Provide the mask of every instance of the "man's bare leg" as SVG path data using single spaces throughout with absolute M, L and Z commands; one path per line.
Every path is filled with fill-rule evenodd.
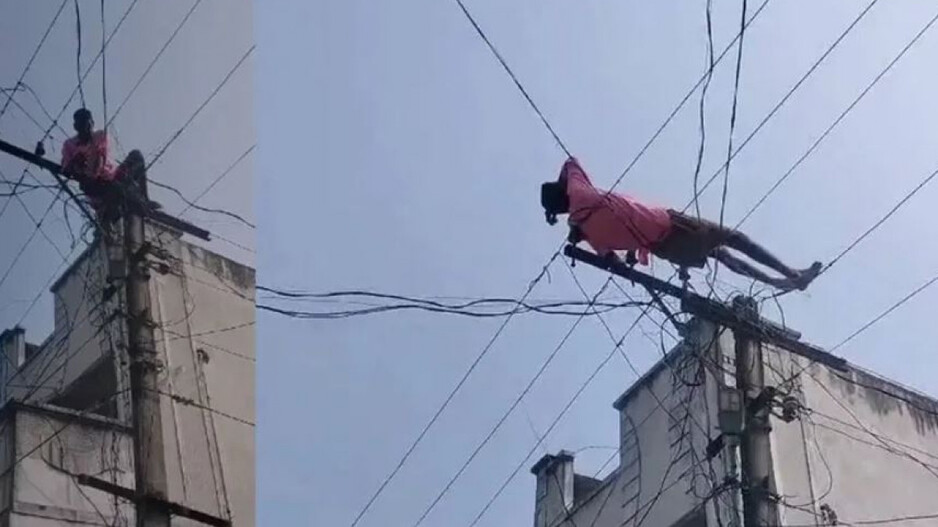
M 754 260 L 775 270 L 791 280 L 794 286 L 803 289 L 819 274 L 822 266 L 820 262 L 815 262 L 811 267 L 801 270 L 793 269 L 786 265 L 764 248 L 752 240 L 746 235 L 738 231 L 732 230 L 726 240 L 726 246 L 740 251 Z
M 724 248 L 716 248 L 711 255 L 726 266 L 735 273 L 754 279 L 780 289 L 790 289 L 793 285 L 793 279 L 775 278 L 769 276 L 757 268 L 747 262 L 736 257 L 728 250 Z

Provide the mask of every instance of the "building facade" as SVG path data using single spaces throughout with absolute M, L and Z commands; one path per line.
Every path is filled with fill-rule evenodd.
M 779 389 L 770 422 L 771 462 L 770 492 L 776 509 L 776 526 L 812 526 L 866 524 L 902 526 L 938 525 L 938 401 L 849 364 L 842 372 L 765 345 L 761 347 L 767 385 Z M 737 448 L 714 442 L 720 435 L 719 387 L 735 385 L 734 341 L 731 332 L 716 333 L 710 325 L 696 322 L 684 340 L 614 402 L 620 421 L 618 466 L 602 480 L 576 473 L 574 456 L 567 451 L 545 456 L 531 469 L 536 478 L 535 527 L 574 526 L 613 527 L 691 527 L 740 526 L 741 504 Z
M 116 497 L 79 484 L 78 475 L 92 475 L 131 489 L 134 481 L 131 450 L 129 375 L 122 287 L 108 282 L 108 258 L 100 242 L 90 246 L 52 286 L 55 307 L 54 330 L 37 345 L 23 328 L 12 328 L 0 335 L 0 397 L 6 404 L 0 429 L 0 505 L 0 525 L 132 525 L 134 508 Z M 254 270 L 184 241 L 177 232 L 148 225 L 151 312 L 157 349 L 164 365 L 159 375 L 163 445 L 170 501 L 232 522 L 234 526 L 253 526 L 255 521 L 254 388 Z M 173 525 L 199 525 L 193 521 L 174 517 Z

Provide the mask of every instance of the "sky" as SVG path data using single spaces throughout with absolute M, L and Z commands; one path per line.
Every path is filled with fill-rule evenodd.
M 519 297 L 557 248 L 565 232 L 545 224 L 538 200 L 539 183 L 556 178 L 565 156 L 453 1 L 343 2 L 204 0 L 118 117 L 112 130 L 123 148 L 154 153 L 180 128 L 255 41 L 258 48 L 152 169 L 149 176 L 195 196 L 256 141 L 258 148 L 199 203 L 256 219 L 261 234 L 216 215 L 187 216 L 242 246 L 256 247 L 256 254 L 220 240 L 210 247 L 257 268 L 259 285 L 318 292 L 354 289 L 428 296 Z M 499 328 L 501 320 L 456 318 L 424 313 L 399 313 L 337 321 L 294 320 L 260 312 L 258 320 L 258 525 L 348 525 Z M 602 188 L 613 183 L 707 67 L 705 2 L 467 0 L 468 7 L 571 151 Z M 933 28 L 887 73 L 742 227 L 794 266 L 832 259 L 938 167 L 930 137 L 938 133 L 937 77 L 933 68 L 938 41 Z M 533 520 L 534 479 L 527 470 L 544 452 L 577 451 L 577 472 L 594 474 L 614 450 L 618 426 L 612 403 L 660 354 L 655 327 L 646 322 L 624 344 L 635 371 L 619 357 L 609 362 L 531 457 L 536 440 L 612 347 L 605 327 L 592 316 L 577 326 L 533 388 L 422 523 L 428 526 L 467 525 L 517 467 L 521 467 L 479 525 L 523 525 Z M 936 12 L 927 2 L 878 1 L 852 31 L 734 159 L 729 170 L 725 216 L 733 224 L 796 162 Z M 360 525 L 413 525 L 551 354 L 574 320 L 523 314 L 512 319 Z M 807 291 L 783 298 L 784 319 L 809 341 L 830 348 L 938 273 L 931 202 L 938 191 L 929 184 Z M 770 0 L 744 37 L 734 141 L 739 145 L 869 3 Z M 929 288 L 837 351 L 851 361 L 927 393 L 938 394 L 932 345 L 938 335 L 928 311 L 938 292 Z M 650 202 L 680 208 L 693 196 L 693 173 L 700 139 L 697 92 L 617 187 Z M 193 3 L 139 0 L 108 49 L 106 78 L 111 112 L 132 87 Z M 52 326 L 49 294 L 23 315 L 62 262 L 53 245 L 36 235 L 0 287 L 0 325 L 23 322 L 37 341 Z M 70 1 L 24 80 L 56 114 L 77 82 L 75 14 Z M 0 87 L 13 85 L 60 3 L 51 0 L 0 7 Z M 707 95 L 704 179 L 726 160 L 735 63 L 733 52 L 716 70 Z M 34 229 L 15 200 L 0 221 L 0 270 L 5 269 Z M 557 260 L 531 293 L 533 298 L 584 299 L 564 262 Z M 86 68 L 101 45 L 99 2 L 79 0 L 82 11 L 82 63 Z M 739 3 L 713 3 L 714 48 L 721 51 L 739 28 Z M 13 107 L 0 120 L 0 137 L 31 147 L 42 131 Z M 102 69 L 96 64 L 83 85 L 87 104 L 98 116 L 103 112 Z M 59 205 L 43 225 L 67 257 L 70 237 Z M 582 264 L 572 271 L 591 296 L 606 277 Z M 624 308 L 604 318 L 618 338 L 639 313 Z M 720 184 L 700 197 L 703 215 L 720 215 Z M 22 196 L 33 215 L 40 216 L 52 197 L 40 190 Z M 112 28 L 131 0 L 107 1 L 106 24 Z M 28 94 L 15 97 L 44 127 L 50 122 Z M 154 191 L 171 214 L 185 206 L 169 194 Z M 17 178 L 23 164 L 3 158 L 0 171 Z M 50 157 L 58 157 L 60 137 L 46 145 Z M 730 287 L 749 285 L 722 272 Z
M 107 0 L 104 17 L 108 35 L 114 33 L 102 60 L 95 60 L 102 48 L 101 2 L 89 0 L 78 1 L 81 18 L 81 70 L 88 73 L 82 85 L 85 101 L 99 127 L 104 124 L 104 100 L 107 95 L 113 156 L 118 163 L 131 149 L 138 149 L 150 160 L 186 122 L 254 43 L 252 3 L 245 0 L 202 0 L 129 99 L 132 88 L 196 2 L 192 1 Z M 23 204 L 37 220 L 49 209 L 41 233 L 16 199 L 0 198 L 0 237 L 5 243 L 0 255 L 0 309 L 0 326 L 9 327 L 21 322 L 30 341 L 40 343 L 52 328 L 52 299 L 47 287 L 63 270 L 63 256 L 71 263 L 85 244 L 72 245 L 61 202 L 49 210 L 54 194 L 42 189 L 22 194 Z M 254 56 L 249 56 L 225 85 L 149 170 L 149 179 L 176 187 L 190 199 L 194 198 L 256 142 L 254 126 Z M 31 150 L 58 113 L 62 115 L 51 138 L 45 141 L 46 157 L 59 162 L 65 133 L 72 134 L 71 114 L 82 105 L 80 94 L 64 105 L 79 82 L 77 68 L 78 36 L 74 1 L 68 0 L 23 79 L 52 116 L 47 116 L 31 93 L 18 91 L 14 99 L 36 120 L 35 124 L 13 103 L 0 119 L 0 138 Z M 9 3 L 0 8 L 0 31 L 5 45 L 0 46 L 0 88 L 13 88 L 63 2 L 59 0 Z M 248 155 L 197 203 L 202 206 L 227 209 L 253 222 L 253 155 Z M 254 265 L 254 231 L 231 218 L 189 210 L 185 218 L 227 239 L 209 242 L 207 247 L 242 262 Z M 171 214 L 178 215 L 186 205 L 171 192 L 154 188 L 151 195 Z M 2 154 L 0 169 L 7 180 L 18 180 L 26 164 Z M 76 236 L 82 223 L 74 211 L 69 218 Z M 55 183 L 47 172 L 32 171 L 44 183 Z M 113 31 L 126 12 L 123 23 Z M 15 257 L 25 245 L 21 258 Z
M 257 3 L 257 123 L 263 184 L 256 185 L 259 284 L 318 292 L 357 289 L 430 296 L 520 296 L 566 234 L 545 224 L 538 200 L 538 185 L 556 177 L 565 156 L 453 1 L 331 2 L 273 0 Z M 258 413 L 258 500 L 261 524 L 349 525 L 501 324 L 500 320 L 463 319 L 417 312 L 335 321 L 295 320 L 259 313 Z M 602 188 L 612 184 L 707 66 L 705 2 L 465 0 L 469 8 L 568 147 Z M 796 267 L 832 259 L 938 166 L 931 139 L 938 130 L 935 63 L 938 35 L 932 29 L 892 68 L 741 228 Z M 518 465 L 523 467 L 479 525 L 525 525 L 533 519 L 534 480 L 527 470 L 545 451 L 616 446 L 617 418 L 611 404 L 637 377 L 619 357 L 604 368 L 531 458 L 524 460 L 532 445 L 612 346 L 603 326 L 592 317 L 579 326 L 520 405 L 423 522 L 427 526 L 466 526 Z M 735 224 L 936 13 L 932 4 L 903 0 L 877 3 L 730 164 L 725 216 Z M 512 320 L 360 525 L 411 525 L 415 522 L 549 356 L 574 320 L 525 314 Z M 932 202 L 938 189 L 930 184 L 806 291 L 783 299 L 786 322 L 819 346 L 831 347 L 938 272 Z M 858 15 L 868 2 L 771 1 L 745 34 L 735 136 L 737 146 Z M 838 351 L 854 363 L 936 395 L 934 344 L 938 331 L 929 313 L 938 291 L 929 288 Z M 691 199 L 698 141 L 698 92 L 617 188 L 659 205 L 681 208 Z M 717 69 L 708 91 L 703 176 L 709 178 L 726 159 L 736 50 Z M 557 260 L 531 297 L 583 299 L 564 264 Z M 719 52 L 739 29 L 740 2 L 713 2 L 713 37 Z M 660 356 L 654 327 L 646 323 L 649 339 L 638 331 L 626 340 L 625 351 L 642 372 Z M 577 454 L 577 472 L 593 474 L 613 451 L 599 448 Z M 721 184 L 716 184 L 700 198 L 704 216 L 719 217 Z M 605 277 L 582 264 L 574 273 L 592 295 Z M 618 337 L 638 313 L 622 309 L 606 319 Z M 778 319 L 778 311 L 767 305 L 763 314 Z M 721 278 L 745 288 L 724 271 Z

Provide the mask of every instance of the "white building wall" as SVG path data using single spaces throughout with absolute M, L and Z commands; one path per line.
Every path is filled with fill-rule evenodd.
M 133 525 L 133 507 L 126 502 L 94 488 L 79 485 L 73 474 L 90 474 L 123 486 L 133 486 L 133 477 L 130 439 L 128 433 L 114 422 L 99 418 L 79 419 L 53 411 L 18 409 L 9 413 L 0 426 L 12 433 L 15 450 L 3 459 L 2 471 L 12 476 L 14 483 L 9 496 L 11 500 L 5 514 L 4 525 L 19 527 L 75 525 Z M 10 462 L 15 459 L 15 466 Z
M 150 229 L 147 236 L 156 248 L 164 252 L 164 258 L 149 258 L 169 265 L 151 271 L 150 293 L 157 348 L 166 366 L 160 375 L 163 433 L 170 499 L 207 513 L 233 519 L 234 526 L 253 526 L 255 517 L 254 390 L 254 270 L 182 241 L 175 233 Z M 17 369 L 6 369 L 4 385 L 8 396 L 37 402 L 51 402 L 92 366 L 108 360 L 114 363 L 117 418 L 129 423 L 129 384 L 123 319 L 119 316 L 122 294 L 119 289 L 109 302 L 102 304 L 106 263 L 102 250 L 95 248 L 83 255 L 53 289 L 56 300 L 55 330 L 34 357 Z M 119 314 L 108 322 L 109 314 Z
M 911 516 L 934 516 L 938 515 L 938 402 L 901 386 L 855 368 L 843 373 L 816 364 L 808 367 L 800 377 L 801 398 L 808 411 L 805 419 L 788 424 L 775 420 L 773 437 L 779 493 L 785 496 L 788 503 L 803 506 L 804 510 L 782 507 L 783 524 L 813 524 L 816 517 L 822 515 L 821 505 L 828 505 L 842 523 L 886 520 Z M 800 371 L 806 362 L 799 358 L 795 367 L 789 354 L 774 352 L 768 358 L 782 374 L 790 376 L 791 370 Z M 938 525 L 938 517 L 928 520 L 901 522 L 892 525 Z
M 876 522 L 912 516 L 930 516 L 934 519 L 889 523 L 898 526 L 938 525 L 938 401 L 851 366 L 845 373 L 815 363 L 804 369 L 808 361 L 768 346 L 764 348 L 767 384 L 789 390 L 806 408 L 801 418 L 788 423 L 773 416 L 771 444 L 777 490 L 782 499 L 779 509 L 781 525 L 825 525 L 822 519 L 832 511 L 842 524 Z M 570 520 L 556 515 L 546 525 L 613 527 L 636 525 L 659 527 L 698 527 L 702 519 L 692 517 L 702 504 L 707 526 L 717 526 L 716 510 L 721 510 L 722 525 L 738 525 L 732 509 L 739 492 L 722 492 L 720 501 L 704 499 L 710 491 L 709 482 L 733 474 L 733 456 L 722 454 L 713 459 L 713 478 L 703 453 L 707 443 L 706 430 L 717 437 L 717 380 L 734 385 L 734 341 L 731 332 L 724 332 L 712 353 L 706 385 L 693 388 L 675 380 L 675 372 L 682 372 L 679 349 L 671 352 L 671 360 L 658 364 L 616 401 L 620 412 L 620 466 L 588 497 L 578 496 L 572 507 Z M 692 417 L 684 435 L 679 424 L 684 401 L 689 401 Z M 697 335 L 712 335 L 703 325 Z M 695 377 L 685 369 L 685 381 Z M 803 370 L 793 383 L 784 383 Z

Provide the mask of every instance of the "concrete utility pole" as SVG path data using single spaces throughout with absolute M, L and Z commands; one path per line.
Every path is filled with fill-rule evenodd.
M 115 278 L 124 279 L 127 309 L 128 353 L 130 359 L 131 389 L 133 412 L 135 489 L 128 489 L 88 474 L 78 474 L 79 484 L 95 488 L 134 502 L 136 506 L 136 526 L 141 527 L 170 527 L 170 516 L 184 517 L 215 527 L 231 527 L 231 521 L 208 514 L 168 500 L 168 487 L 165 466 L 158 381 L 161 362 L 156 351 L 151 317 L 146 258 L 148 247 L 145 234 L 145 217 L 154 222 L 204 240 L 210 240 L 210 232 L 150 207 L 144 207 L 140 200 L 132 197 L 123 200 L 123 240 L 121 270 Z M 95 217 L 69 187 L 61 166 L 42 157 L 41 153 L 30 152 L 0 139 L 0 151 L 49 171 L 91 222 L 106 231 L 110 228 L 99 224 Z M 102 232 L 109 259 L 111 249 L 120 250 L 122 246 L 110 232 Z M 146 198 L 146 178 L 142 177 L 136 198 Z
M 742 396 L 745 420 L 741 437 L 740 451 L 742 474 L 743 526 L 748 527 L 773 527 L 778 525 L 777 506 L 771 498 L 775 493 L 770 444 L 770 426 L 768 405 L 757 403 L 764 399 L 764 368 L 761 342 L 742 331 L 734 331 L 737 388 Z M 734 300 L 734 307 L 742 317 L 753 320 L 757 319 L 757 303 L 750 297 L 739 297 Z
M 625 278 L 646 288 L 654 297 L 662 310 L 667 310 L 659 295 L 664 295 L 680 300 L 681 310 L 730 329 L 734 334 L 736 357 L 736 387 L 723 387 L 720 393 L 721 434 L 707 446 L 707 458 L 711 459 L 728 447 L 728 455 L 735 456 L 735 446 L 739 444 L 741 463 L 741 478 L 743 505 L 743 526 L 748 527 L 777 527 L 779 522 L 771 455 L 769 413 L 776 391 L 764 385 L 762 343 L 769 343 L 838 371 L 846 370 L 846 361 L 800 340 L 801 334 L 758 316 L 756 303 L 752 298 L 742 297 L 735 299 L 732 306 L 695 294 L 675 285 L 636 271 L 629 266 L 617 261 L 607 259 L 571 245 L 564 248 L 564 254 L 576 260 Z
M 136 510 L 136 526 L 141 527 L 170 527 L 170 514 L 165 508 L 156 506 L 158 501 L 165 501 L 168 497 L 158 384 L 158 373 L 162 364 L 155 348 L 153 325 L 150 315 L 149 274 L 145 265 L 146 253 L 145 223 L 133 200 L 125 200 L 123 219 L 125 263 L 128 267 L 125 288 L 127 311 L 128 348 L 133 415 Z

